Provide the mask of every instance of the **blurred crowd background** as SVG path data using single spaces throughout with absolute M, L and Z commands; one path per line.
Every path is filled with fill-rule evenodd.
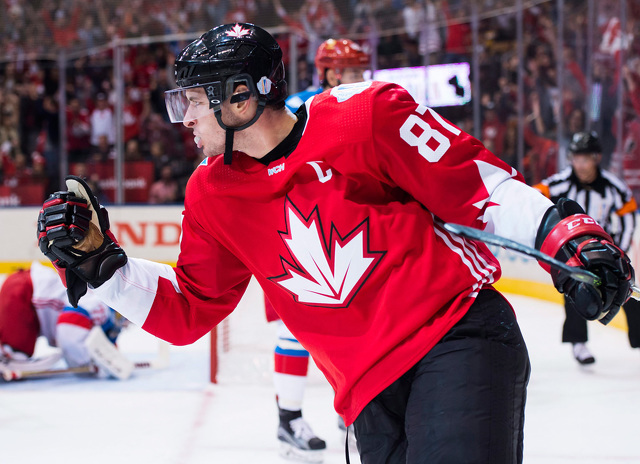
M 174 87 L 173 58 L 190 40 L 219 23 L 252 22 L 274 32 L 283 49 L 291 94 L 318 83 L 312 63 L 317 46 L 328 37 L 346 37 L 358 41 L 372 56 L 373 70 L 455 63 L 470 63 L 471 98 L 464 104 L 434 108 L 442 115 L 483 142 L 493 152 L 523 173 L 528 183 L 534 184 L 566 165 L 565 149 L 571 133 L 586 129 L 598 131 L 604 145 L 604 166 L 624 177 L 637 195 L 640 187 L 640 0 L 225 0 L 107 0 L 90 3 L 78 0 L 4 0 L 0 17 L 0 206 L 39 204 L 50 193 L 59 189 L 66 171 L 87 177 L 105 203 L 181 203 L 187 179 L 202 158 L 189 130 L 167 120 L 163 92 Z

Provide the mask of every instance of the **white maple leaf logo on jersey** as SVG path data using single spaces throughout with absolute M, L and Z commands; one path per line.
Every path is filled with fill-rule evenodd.
M 296 264 L 291 264 L 286 259 L 281 257 L 285 274 L 270 279 L 290 292 L 298 302 L 311 305 L 339 307 L 346 307 L 364 283 L 385 252 L 369 252 L 368 247 L 368 219 L 362 222 L 343 238 L 334 226 L 332 226 L 328 244 L 326 246 L 317 206 L 308 218 L 304 217 L 288 199 L 285 205 L 287 228 L 287 232 L 279 232 Z
M 232 29 L 226 32 L 226 34 L 230 37 L 237 37 L 239 38 L 249 34 L 252 32 L 249 30 L 244 28 L 238 24 L 235 24 Z

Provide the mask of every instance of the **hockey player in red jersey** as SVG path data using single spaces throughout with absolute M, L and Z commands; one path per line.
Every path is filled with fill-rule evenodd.
M 328 89 L 344 84 L 364 82 L 364 71 L 370 67 L 370 57 L 357 43 L 349 39 L 342 38 L 336 39 L 331 38 L 326 40 L 319 46 L 314 59 L 320 85 L 318 88 L 311 87 L 288 97 L 285 101 L 287 107 L 294 113 L 308 99 Z
M 281 50 L 268 32 L 250 24 L 230 24 L 214 28 L 186 47 L 174 62 L 179 88 L 166 94 L 169 115 L 194 131 L 194 141 L 208 157 L 194 172 L 187 186 L 180 253 L 176 267 L 128 257 L 110 233 L 106 213 L 81 179 L 69 177 L 66 192 L 57 192 L 44 205 L 37 222 L 41 248 L 66 277 L 71 300 L 78 300 L 89 285 L 108 304 L 147 331 L 174 344 L 190 344 L 207 333 L 234 309 L 254 275 L 282 320 L 311 355 L 335 390 L 334 407 L 348 425 L 353 423 L 362 463 L 522 462 L 525 396 L 530 369 L 528 354 L 511 305 L 491 286 L 500 276 L 500 264 L 485 245 L 448 232 L 442 224 L 451 222 L 486 230 L 539 249 L 571 265 L 585 267 L 603 280 L 598 288 L 572 280 L 566 273 L 552 271 L 552 280 L 585 318 L 608 322 L 629 297 L 633 272 L 627 257 L 595 222 L 572 201 L 553 203 L 523 182 L 521 176 L 471 137 L 430 109 L 416 103 L 405 90 L 391 83 L 371 82 L 339 86 L 308 101 L 294 115 L 282 106 L 286 93 Z

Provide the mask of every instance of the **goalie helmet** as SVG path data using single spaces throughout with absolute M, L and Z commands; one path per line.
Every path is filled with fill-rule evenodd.
M 597 133 L 592 131 L 593 132 L 578 132 L 574 134 L 570 143 L 569 148 L 570 153 L 575 154 L 584 154 L 601 153 L 602 151 L 601 145 Z
M 360 45 L 353 41 L 348 39 L 328 39 L 320 45 L 316 53 L 315 60 L 315 64 L 321 81 L 325 78 L 325 73 L 327 69 L 332 69 L 340 71 L 346 68 L 368 68 L 370 64 L 370 59 L 368 54 L 364 52 Z

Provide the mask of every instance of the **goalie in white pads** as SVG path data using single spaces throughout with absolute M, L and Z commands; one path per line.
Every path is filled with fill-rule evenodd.
M 95 365 L 95 361 L 86 342 L 92 328 L 99 327 L 111 344 L 114 344 L 126 320 L 109 307 L 90 294 L 86 295 L 81 306 L 74 308 L 69 304 L 65 289 L 55 271 L 37 262 L 33 262 L 29 270 L 20 270 L 8 276 L 0 289 L 0 369 L 7 378 L 21 378 L 22 372 L 45 371 L 54 367 L 62 357 L 70 368 Z M 34 357 L 37 338 L 41 336 L 45 337 L 50 346 L 60 348 L 60 352 L 44 357 Z M 107 375 L 109 371 L 95 369 L 95 372 Z

